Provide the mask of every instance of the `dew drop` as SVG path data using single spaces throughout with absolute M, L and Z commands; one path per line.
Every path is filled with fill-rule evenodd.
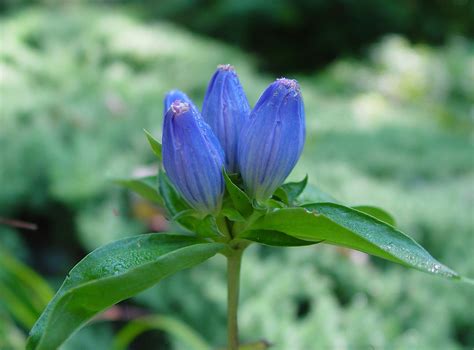
M 123 271 L 126 267 L 124 263 L 122 262 L 117 262 L 117 263 L 113 265 L 113 274 L 116 275 L 117 275 Z
M 438 273 L 441 267 L 441 265 L 437 264 L 433 265 L 430 269 L 430 272 L 434 273 Z

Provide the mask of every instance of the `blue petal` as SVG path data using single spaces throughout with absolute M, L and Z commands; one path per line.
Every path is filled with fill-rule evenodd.
M 234 173 L 238 172 L 238 162 L 237 157 L 239 136 L 243 125 L 247 122 L 250 112 L 250 108 L 249 104 L 234 68 L 229 65 L 220 65 L 211 79 L 204 99 L 202 111 L 202 117 L 209 125 L 214 132 L 223 148 L 225 155 L 225 160 L 226 170 L 230 173 Z
M 221 207 L 224 188 L 224 181 L 222 175 L 222 169 L 224 165 L 223 152 L 215 136 L 210 128 L 202 119 L 196 110 L 189 103 L 175 101 L 171 105 L 164 118 L 163 135 L 163 165 L 172 183 L 191 206 L 204 213 L 216 213 Z
M 244 127 L 240 136 L 239 145 L 239 165 L 245 188 L 249 195 L 259 200 L 264 200 L 270 197 L 273 193 L 284 181 L 296 164 L 302 152 L 305 138 L 305 119 L 303 102 L 300 90 L 296 81 L 287 79 L 278 79 L 265 90 L 250 115 L 250 120 Z
M 164 101 L 164 110 L 163 114 L 164 116 L 169 109 L 172 103 L 177 100 L 188 103 L 197 111 L 198 110 L 197 108 L 191 99 L 183 92 L 179 90 L 175 89 L 170 91 L 166 94 L 163 103 Z

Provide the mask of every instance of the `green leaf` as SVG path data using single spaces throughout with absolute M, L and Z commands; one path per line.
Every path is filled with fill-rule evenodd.
M 304 179 L 302 181 L 296 182 L 291 182 L 284 184 L 280 187 L 286 194 L 287 195 L 288 203 L 293 203 L 303 192 L 307 185 L 308 180 L 308 176 L 306 175 Z M 282 200 L 284 199 L 280 197 Z
M 315 203 L 299 208 L 285 208 L 274 211 L 258 219 L 250 226 L 249 230 L 276 230 L 303 240 L 323 241 L 325 243 L 343 246 L 358 250 L 425 272 L 449 278 L 460 279 L 459 275 L 433 258 L 429 253 L 411 238 L 387 224 L 373 217 L 351 208 L 332 203 Z
M 135 192 L 144 198 L 154 203 L 164 206 L 164 201 L 160 194 L 158 193 L 157 188 L 158 184 L 156 176 L 149 176 L 141 178 L 133 179 L 118 179 L 114 180 L 114 182 L 126 188 Z
M 49 304 L 31 331 L 27 349 L 44 350 L 55 349 L 75 331 L 84 325 L 88 320 L 101 311 L 150 287 L 169 275 L 181 270 L 198 264 L 211 257 L 225 247 L 221 244 L 210 242 L 187 236 L 157 233 L 137 236 L 117 241 L 99 248 L 88 255 L 72 269 L 59 290 Z
M 199 350 L 210 350 L 211 348 L 201 336 L 185 324 L 174 318 L 163 316 L 154 315 L 145 317 L 131 321 L 116 335 L 113 348 L 115 350 L 126 350 L 132 341 L 139 335 L 150 330 L 158 330 L 166 332 L 175 338 L 180 340 L 187 345 L 186 349 Z
M 318 243 L 318 242 L 299 239 L 281 232 L 273 230 L 249 230 L 244 232 L 237 237 L 245 239 L 266 245 L 273 246 L 285 247 L 300 246 L 312 245 Z
M 152 136 L 148 131 L 144 129 L 147 139 L 152 149 L 154 154 L 157 156 L 161 163 L 162 159 L 162 147 L 161 143 Z
M 0 247 L 0 304 L 4 305 L 5 307 L 15 320 L 25 328 L 31 328 L 38 317 L 53 295 L 53 292 L 45 280 L 28 267 L 16 259 L 4 249 Z
M 225 171 L 223 169 L 223 173 L 227 190 L 230 196 L 235 208 L 245 217 L 251 215 L 252 211 L 253 211 L 252 206 L 250 200 L 246 194 L 236 185 L 232 181 Z
M 327 193 L 323 191 L 319 188 L 310 184 L 306 188 L 299 200 L 300 203 L 328 203 L 343 204 Z M 360 205 L 356 206 L 351 207 L 374 217 L 395 227 L 396 222 L 392 215 L 380 208 L 372 206 L 364 205 Z
M 396 226 L 396 222 L 392 215 L 380 208 L 373 206 L 360 205 L 358 206 L 353 206 L 352 208 L 369 215 L 392 226 Z
M 341 203 L 329 194 L 325 192 L 318 187 L 310 184 L 308 184 L 303 192 L 298 199 L 298 203 L 314 203 L 318 202 L 333 203 L 337 203 Z

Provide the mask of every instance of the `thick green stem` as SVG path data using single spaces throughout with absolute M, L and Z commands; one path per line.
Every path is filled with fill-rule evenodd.
M 233 248 L 232 253 L 227 256 L 227 273 L 228 291 L 227 295 L 228 305 L 227 315 L 228 319 L 228 350 L 238 350 L 239 346 L 238 331 L 238 305 L 239 295 L 240 273 L 241 262 L 243 250 L 242 248 Z

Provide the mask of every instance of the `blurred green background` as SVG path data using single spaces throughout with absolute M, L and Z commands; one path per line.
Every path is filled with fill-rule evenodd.
M 269 82 L 285 74 L 300 81 L 306 106 L 308 132 L 304 154 L 290 178 L 298 181 L 307 173 L 311 182 L 349 204 L 374 204 L 388 209 L 396 217 L 399 227 L 424 245 L 437 259 L 467 276 L 474 277 L 474 1 L 289 0 L 159 1 L 67 2 L 2 0 L 0 10 L 0 349 L 22 349 L 28 329 L 71 267 L 88 252 L 105 243 L 129 235 L 167 229 L 159 208 L 112 184 L 110 180 L 154 172 L 157 166 L 143 133 L 144 127 L 158 137 L 161 131 L 163 93 L 175 87 L 186 91 L 200 106 L 209 79 L 218 63 L 234 64 L 252 105 Z M 281 249 L 253 246 L 246 252 L 243 268 L 240 320 L 242 340 L 270 340 L 276 349 L 465 349 L 474 347 L 473 287 L 414 272 L 353 251 L 319 245 L 307 248 Z M 115 335 L 133 318 L 151 314 L 166 315 L 182 321 L 214 345 L 225 345 L 225 292 L 223 259 L 217 257 L 192 270 L 182 272 L 94 320 L 62 346 L 66 350 L 111 348 Z M 189 349 L 182 339 L 161 331 L 150 331 L 133 340 L 129 349 Z

